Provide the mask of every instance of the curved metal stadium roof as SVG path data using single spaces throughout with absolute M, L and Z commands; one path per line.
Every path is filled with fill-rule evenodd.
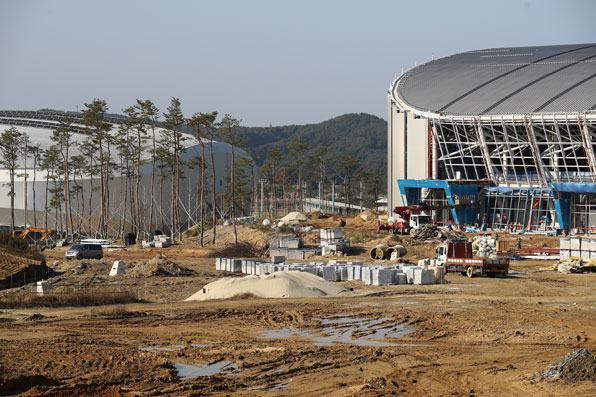
M 419 111 L 447 115 L 494 115 L 552 113 L 573 113 L 596 110 L 596 44 L 565 45 L 488 49 L 461 53 L 432 61 L 418 66 L 405 73 L 392 84 L 390 91 L 392 98 L 401 104 Z
M 89 139 L 89 135 L 85 132 L 85 128 L 83 124 L 82 113 L 76 112 L 68 112 L 53 110 L 28 111 L 0 110 L 0 134 L 12 126 L 18 127 L 19 131 L 28 134 L 32 145 L 39 145 L 44 150 L 56 143 L 52 141 L 52 131 L 58 127 L 60 122 L 67 116 L 71 119 L 74 133 L 72 137 L 73 145 L 69 152 L 73 156 L 82 154 L 79 145 Z M 193 134 L 183 133 L 184 138 L 180 144 L 186 149 L 182 156 L 186 162 L 196 156 L 200 156 L 201 152 L 198 142 Z M 111 114 L 105 116 L 105 121 L 111 124 L 110 134 L 115 135 L 127 117 Z M 230 144 L 214 141 L 213 146 L 214 153 L 231 153 Z M 163 135 L 164 128 L 157 127 L 155 132 L 158 139 Z M 151 155 L 147 149 L 142 156 L 144 160 L 149 160 Z M 209 152 L 209 144 L 205 148 L 207 155 Z M 19 162 L 19 167 L 23 167 L 22 158 Z M 237 149 L 239 153 L 244 153 L 242 149 Z M 112 155 L 117 153 L 115 148 Z M 4 169 L 0 164 L 0 170 Z M 150 165 L 144 167 L 150 169 Z

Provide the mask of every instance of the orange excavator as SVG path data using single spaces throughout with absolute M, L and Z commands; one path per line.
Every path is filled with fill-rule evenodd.
M 13 231 L 13 237 L 22 239 L 26 240 L 30 244 L 38 245 L 44 242 L 48 237 L 52 231 L 51 229 L 46 229 L 34 227 L 30 227 L 20 231 L 17 230 Z

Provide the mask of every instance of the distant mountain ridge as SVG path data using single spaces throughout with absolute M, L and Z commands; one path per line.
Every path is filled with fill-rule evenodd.
M 306 159 L 317 146 L 326 146 L 329 151 L 330 163 L 329 170 L 334 172 L 334 161 L 340 154 L 354 153 L 357 157 L 363 170 L 369 172 L 373 172 L 379 175 L 381 181 L 385 181 L 387 173 L 387 125 L 386 121 L 376 116 L 364 113 L 353 113 L 342 115 L 317 124 L 259 127 L 239 127 L 238 131 L 245 144 L 244 148 L 257 160 L 257 165 L 262 165 L 269 150 L 274 147 L 278 147 L 282 153 L 282 165 L 291 165 L 293 160 L 288 155 L 287 143 L 292 136 L 296 136 L 309 147 Z

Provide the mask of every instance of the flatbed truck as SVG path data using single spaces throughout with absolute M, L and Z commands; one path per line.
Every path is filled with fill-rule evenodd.
M 437 257 L 433 262 L 438 265 L 445 266 L 445 272 L 458 272 L 471 278 L 476 275 L 486 275 L 490 277 L 501 276 L 505 276 L 508 274 L 510 258 L 505 256 L 494 258 L 473 258 L 472 245 L 467 239 L 453 239 L 447 241 L 437 248 Z

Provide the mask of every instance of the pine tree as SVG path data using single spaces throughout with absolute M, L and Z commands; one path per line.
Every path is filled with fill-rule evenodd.
M 185 120 L 181 108 L 181 104 L 179 98 L 172 98 L 170 105 L 167 109 L 167 113 L 164 113 L 165 120 L 163 125 L 167 130 L 164 135 L 165 142 L 171 149 L 173 157 L 167 160 L 170 166 L 172 172 L 171 191 L 171 236 L 174 241 L 175 231 L 182 240 L 180 210 L 180 199 L 179 194 L 180 190 L 181 168 L 184 162 L 181 158 L 181 154 L 185 151 L 184 143 L 185 139 L 181 131 L 183 125 Z
M 38 226 L 37 222 L 36 211 L 36 183 L 37 179 L 36 177 L 37 171 L 37 167 L 41 160 L 41 154 L 42 152 L 40 143 L 36 145 L 31 145 L 29 148 L 30 153 L 32 154 L 33 160 L 33 181 L 32 185 L 33 201 L 33 225 Z
M 240 147 L 243 143 L 238 135 L 237 128 L 240 124 L 240 120 L 234 118 L 230 115 L 226 114 L 219 124 L 220 128 L 220 133 L 224 141 L 231 146 L 231 161 L 230 174 L 231 178 L 230 182 L 231 186 L 230 199 L 234 232 L 234 244 L 237 244 L 238 240 L 237 235 L 236 218 L 236 214 L 235 210 L 236 206 L 236 194 L 235 179 L 236 175 L 235 164 L 235 148 Z
M 65 208 L 66 223 L 66 234 L 69 235 L 74 232 L 74 228 L 72 216 L 72 210 L 70 192 L 70 170 L 69 166 L 70 160 L 70 156 L 69 152 L 72 145 L 72 138 L 74 131 L 72 124 L 72 119 L 68 118 L 64 118 L 60 122 L 58 127 L 54 130 L 51 138 L 56 144 L 56 148 L 60 155 L 62 160 L 61 162 L 63 177 L 63 192 Z
M 107 231 L 108 209 L 109 199 L 108 195 L 109 163 L 109 132 L 112 126 L 105 121 L 105 115 L 108 109 L 107 104 L 105 100 L 94 99 L 92 103 L 84 105 L 87 109 L 83 111 L 83 121 L 86 126 L 94 144 L 97 148 L 99 156 L 100 192 L 100 211 L 99 216 L 98 229 L 100 236 L 105 237 Z M 104 151 L 104 145 L 108 146 L 107 155 Z
M 205 137 L 204 132 L 203 124 L 205 121 L 202 113 L 195 113 L 191 118 L 187 119 L 186 123 L 195 133 L 195 137 L 201 149 L 201 154 L 199 158 L 200 163 L 196 165 L 200 166 L 200 232 L 199 243 L 202 248 L 204 245 L 204 238 L 205 220 L 206 210 L 205 205 L 206 201 L 205 194 L 205 145 L 203 139 Z
M 15 194 L 15 171 L 22 145 L 23 135 L 17 128 L 13 126 L 3 132 L 0 136 L 0 151 L 1 157 L 0 162 L 9 172 L 9 183 L 10 189 L 9 193 L 11 205 L 10 227 L 11 233 L 14 231 L 15 225 L 14 200 Z

